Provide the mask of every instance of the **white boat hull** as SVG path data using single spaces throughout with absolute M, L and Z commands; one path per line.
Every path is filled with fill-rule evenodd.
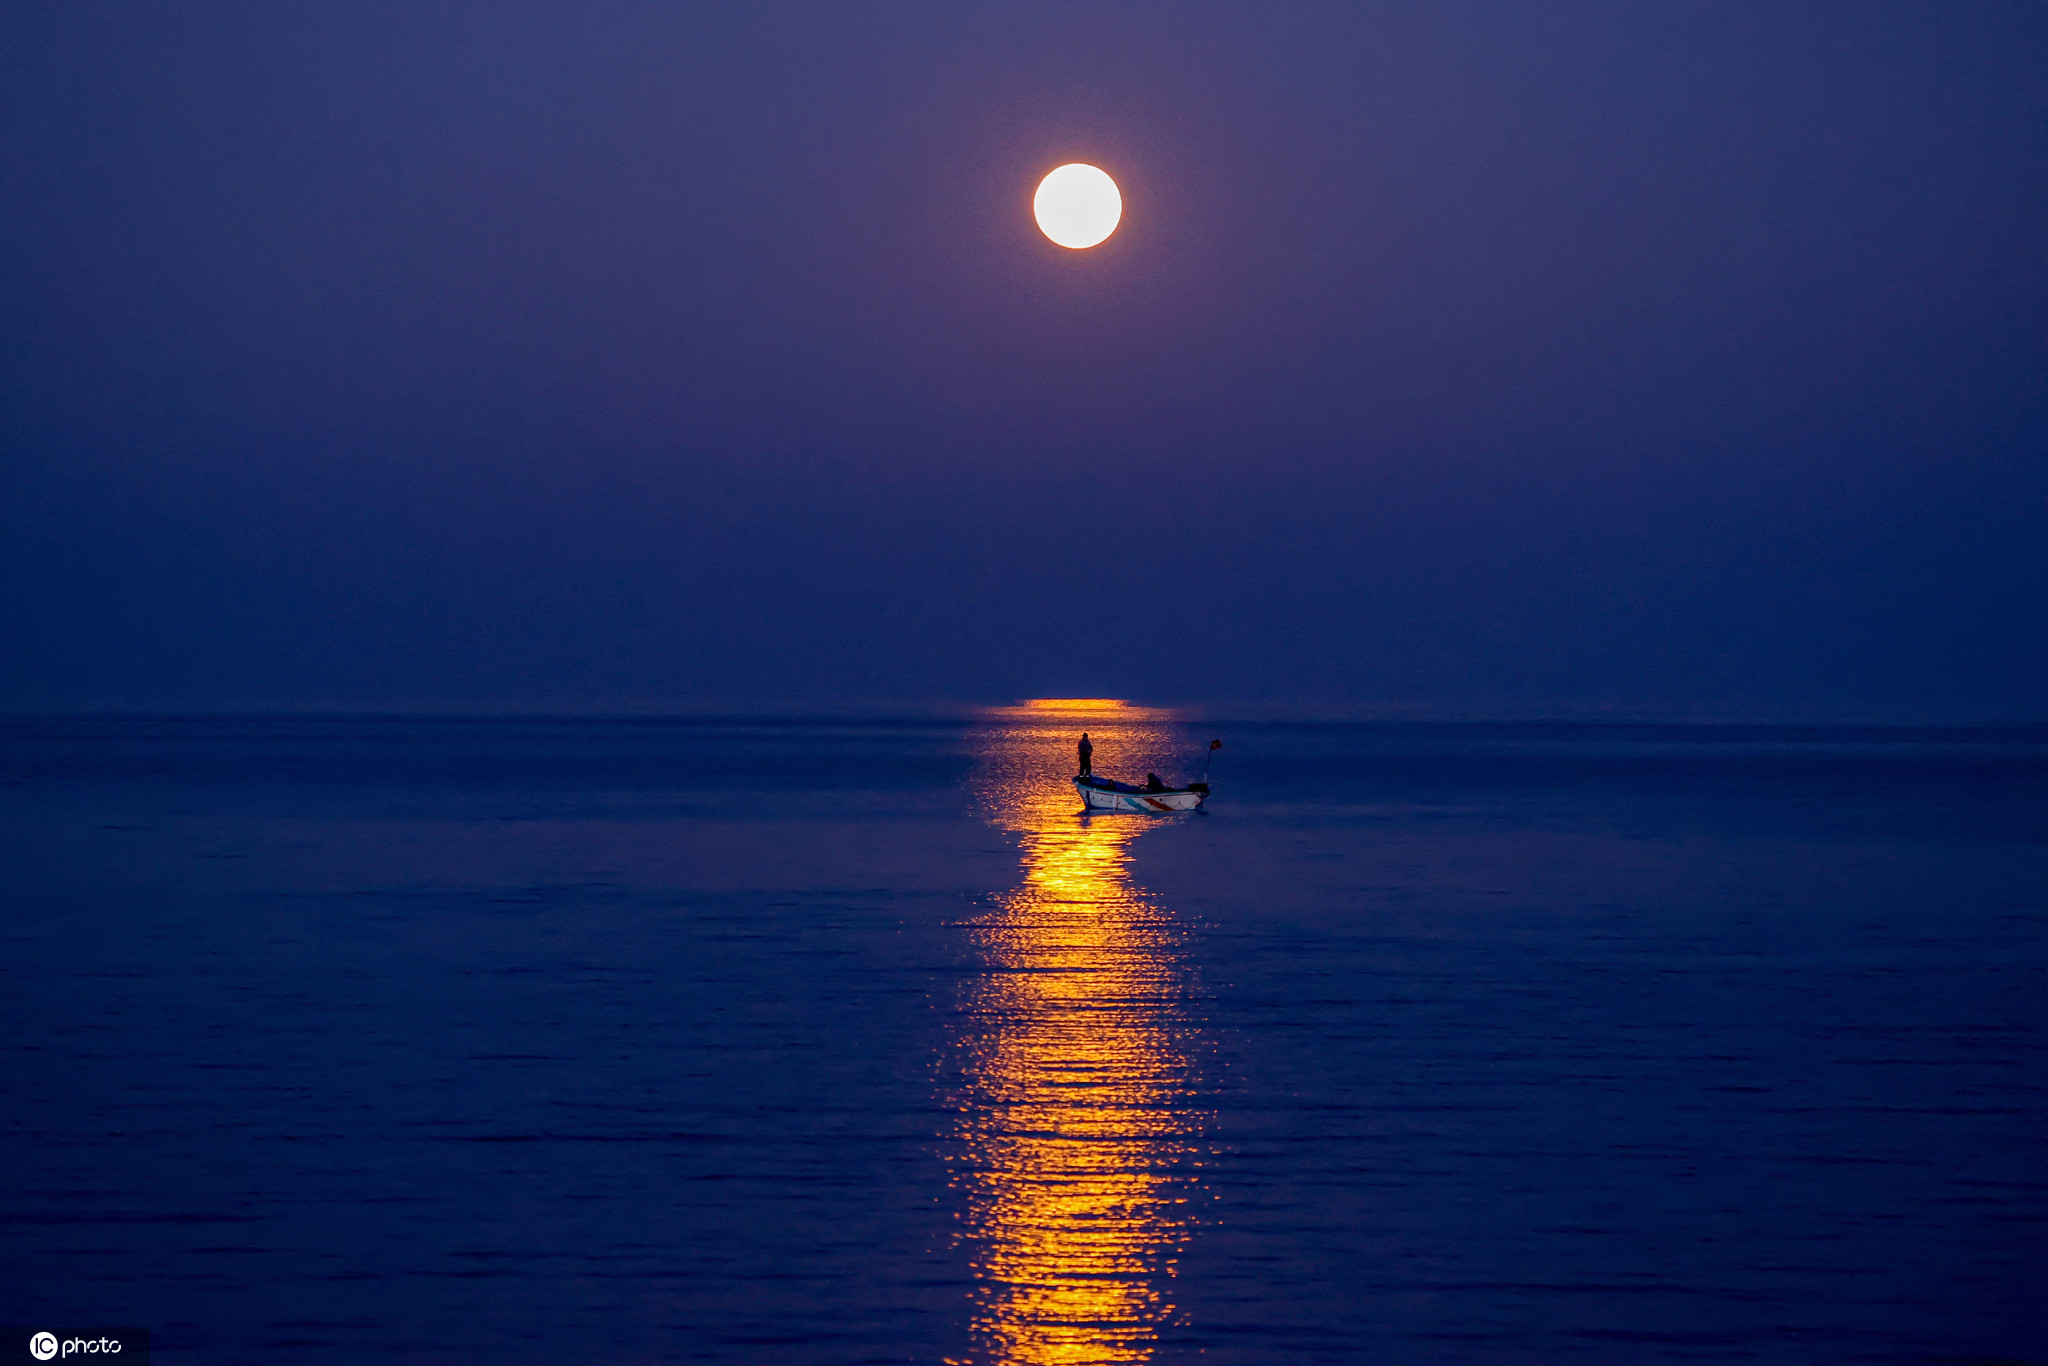
M 1091 786 L 1077 779 L 1074 786 L 1089 811 L 1113 811 L 1146 814 L 1168 814 L 1199 810 L 1209 794 L 1182 789 L 1157 792 L 1130 792 Z

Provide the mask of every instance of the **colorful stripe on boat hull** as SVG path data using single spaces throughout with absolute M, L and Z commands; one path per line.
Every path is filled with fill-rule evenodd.
M 1146 814 L 1172 814 L 1200 809 L 1206 798 L 1206 794 L 1182 790 L 1148 793 L 1123 792 L 1085 785 L 1077 780 L 1074 785 L 1089 810 L 1131 812 Z

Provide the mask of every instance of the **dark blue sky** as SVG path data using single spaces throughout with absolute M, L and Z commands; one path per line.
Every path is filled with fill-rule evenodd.
M 816 706 L 1091 695 L 1377 713 L 2040 717 L 2048 707 L 2048 8 L 2038 4 L 800 5 L 10 5 L 0 19 L 0 706 Z M 1124 227 L 1085 255 L 1045 243 L 1028 215 L 1036 179 L 1066 160 L 1095 161 L 1123 185 Z

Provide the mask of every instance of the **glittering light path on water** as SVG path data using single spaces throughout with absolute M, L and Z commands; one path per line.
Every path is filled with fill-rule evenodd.
M 1023 883 L 971 926 L 982 968 L 965 995 L 958 1042 L 965 1079 L 958 1097 L 962 1158 L 955 1178 L 966 1190 L 967 1240 L 979 1286 L 973 1326 L 974 1360 L 1026 1365 L 1147 1361 L 1173 1309 L 1168 1290 L 1195 1182 L 1187 1172 L 1198 1127 L 1191 1082 L 1193 1033 L 1175 924 L 1128 880 L 1128 845 L 1151 826 L 1142 816 L 1082 816 L 1070 782 L 1078 724 L 1012 716 L 991 725 L 983 758 L 983 796 L 993 822 L 1022 836 Z M 1178 735 L 1163 717 L 1096 721 L 1097 764 L 1106 767 L 1162 766 Z

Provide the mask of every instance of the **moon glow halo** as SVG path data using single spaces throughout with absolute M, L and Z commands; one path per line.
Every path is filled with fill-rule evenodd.
M 1042 232 L 1054 243 L 1073 250 L 1089 249 L 1107 239 L 1117 228 L 1122 214 L 1122 196 L 1113 179 L 1099 168 L 1085 163 L 1069 163 L 1052 170 L 1040 183 L 1033 201 L 1033 213 Z

